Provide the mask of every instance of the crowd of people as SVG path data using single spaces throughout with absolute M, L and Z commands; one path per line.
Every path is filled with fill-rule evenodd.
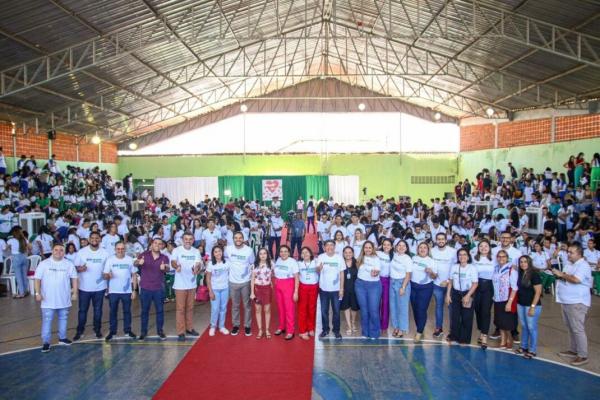
M 88 311 L 92 305 L 94 337 L 111 341 L 118 332 L 119 302 L 123 317 L 123 331 L 129 338 L 147 338 L 150 307 L 155 307 L 157 335 L 164 340 L 164 302 L 175 301 L 178 340 L 200 335 L 194 328 L 194 301 L 206 294 L 211 303 L 209 335 L 252 335 L 252 319 L 257 324 L 256 340 L 280 335 L 285 339 L 352 335 L 373 339 L 386 335 L 401 338 L 408 334 L 411 308 L 416 328 L 414 342 L 422 342 L 432 298 L 435 305 L 433 337 L 460 344 L 470 344 L 475 319 L 478 343 L 483 349 L 498 339 L 498 346 L 532 359 L 537 354 L 538 322 L 544 301 L 561 303 L 563 320 L 569 332 L 569 348 L 559 354 L 577 366 L 589 362 L 584 324 L 591 304 L 592 272 L 598 268 L 600 232 L 600 190 L 592 191 L 589 184 L 600 166 L 597 153 L 587 172 L 580 154 L 567 172 L 568 178 L 550 168 L 539 174 L 526 167 L 520 176 L 509 162 L 507 175 L 483 169 L 472 184 L 467 179 L 455 186 L 455 197 L 430 201 L 377 197 L 361 205 L 339 204 L 333 199 L 299 199 L 294 210 L 280 210 L 278 202 L 266 205 L 255 200 L 233 199 L 226 203 L 207 198 L 195 206 L 186 201 L 174 205 L 165 195 L 153 197 L 147 192 L 134 194 L 131 174 L 119 183 L 101 170 L 69 167 L 63 172 L 50 162 L 39 169 L 33 157 L 20 163 L 17 171 L 2 178 L 0 199 L 6 200 L 0 216 L 0 234 L 8 240 L 0 243 L 10 256 L 17 282 L 16 299 L 27 296 L 27 254 L 38 254 L 44 259 L 35 270 L 35 296 L 42 306 L 42 351 L 49 351 L 52 319 L 58 314 L 59 344 L 71 344 L 66 335 L 67 315 L 74 299 L 78 305 L 78 324 L 74 342 L 85 334 Z M 45 211 L 49 222 L 34 235 L 13 224 L 16 212 Z M 542 208 L 541 234 L 532 234 L 526 207 Z M 139 295 L 141 306 L 140 336 L 133 333 L 131 322 L 132 301 Z M 102 306 L 107 296 L 111 308 L 108 335 L 102 333 Z M 277 306 L 277 329 L 270 332 L 272 303 Z M 317 301 L 320 301 L 322 330 L 316 333 Z M 312 229 L 318 243 L 318 251 L 305 240 Z M 225 327 L 228 300 L 231 300 L 231 331 Z M 143 207 L 132 211 L 132 199 L 143 200 Z M 490 203 L 490 213 L 477 206 L 482 200 Z M 346 330 L 342 332 L 342 311 Z M 443 324 L 447 312 L 449 324 Z

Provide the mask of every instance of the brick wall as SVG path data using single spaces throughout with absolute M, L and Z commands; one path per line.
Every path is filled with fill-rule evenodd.
M 460 147 L 461 151 L 468 151 L 486 149 L 494 147 L 495 135 L 495 130 L 493 124 L 484 124 L 482 125 L 476 125 L 461 127 Z
M 530 120 L 507 122 L 498 124 L 498 148 L 505 148 L 548 143 L 552 143 L 552 122 L 550 118 Z M 596 137 L 600 137 L 600 115 L 583 115 L 555 118 L 555 141 L 568 141 Z M 490 149 L 494 149 L 494 124 L 481 124 L 477 125 L 464 126 L 460 128 L 460 151 L 468 151 Z
M 594 115 L 584 115 L 569 117 L 556 118 L 556 141 L 566 141 L 596 137 L 600 136 L 600 117 L 599 113 Z
M 84 162 L 99 162 L 100 158 L 99 149 L 98 145 L 83 143 L 77 144 L 75 136 L 62 133 L 57 133 L 57 137 L 52 143 L 52 153 L 56 155 L 57 159 L 63 161 L 77 161 L 77 146 L 79 146 L 79 161 Z M 25 135 L 22 130 L 17 124 L 16 135 L 16 156 L 19 157 L 24 154 L 28 157 L 33 154 L 36 159 L 44 163 L 47 161 L 50 155 L 49 150 L 49 145 L 46 133 L 36 134 L 33 129 L 29 129 Z M 13 151 L 12 125 L 7 122 L 0 122 L 0 145 L 3 149 L 4 155 L 9 157 L 14 156 Z M 118 163 L 117 148 L 115 143 L 102 143 L 102 163 Z

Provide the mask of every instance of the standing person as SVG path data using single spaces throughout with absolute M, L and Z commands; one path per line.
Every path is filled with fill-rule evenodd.
M 179 342 L 185 340 L 185 334 L 194 337 L 200 336 L 193 326 L 193 312 L 197 283 L 197 276 L 200 272 L 202 265 L 202 259 L 198 250 L 192 246 L 194 239 L 192 232 L 187 232 L 182 236 L 183 245 L 179 246 L 173 250 L 171 257 L 171 267 L 175 272 L 175 277 L 173 287 L 176 299 L 176 328 Z
M 376 252 L 374 244 L 370 241 L 366 241 L 363 247 L 360 254 L 357 259 L 357 265 L 358 271 L 355 286 L 356 294 L 360 309 L 362 335 L 367 338 L 374 339 L 379 338 L 381 332 L 380 309 L 382 288 L 379 275 L 381 271 L 381 264 Z
M 11 238 L 7 240 L 7 245 L 10 249 L 10 253 L 12 258 L 12 268 L 15 275 L 16 285 L 17 287 L 16 294 L 12 297 L 18 299 L 25 297 L 28 293 L 28 282 L 27 278 L 28 268 L 28 261 L 27 256 L 30 251 L 31 247 L 20 226 L 14 226 L 10 231 Z
M 157 237 L 152 240 L 149 250 L 141 254 L 135 262 L 140 272 L 141 279 L 139 285 L 140 289 L 141 313 L 141 332 L 139 339 L 144 340 L 148 334 L 148 326 L 150 308 L 153 303 L 156 315 L 156 322 L 157 334 L 161 340 L 167 340 L 163 330 L 164 320 L 164 283 L 165 275 L 169 269 L 169 258 L 165 255 L 161 253 L 161 247 L 162 239 Z
M 285 340 L 290 340 L 294 338 L 295 326 L 295 304 L 298 300 L 298 289 L 299 285 L 298 268 L 298 262 L 292 258 L 290 248 L 286 245 L 282 245 L 279 250 L 279 258 L 276 260 L 274 268 L 276 303 L 278 307 L 279 321 L 278 329 L 273 333 L 278 336 L 286 332 Z
M 307 207 L 306 211 L 307 219 L 307 233 L 310 233 L 310 228 L 312 225 L 313 231 L 313 233 L 316 233 L 315 220 L 315 209 L 313 201 L 309 201 Z
M 0 176 L 4 176 L 6 173 L 7 166 L 5 157 L 3 152 L 3 148 L 1 146 L 0 149 Z
M 456 341 L 460 344 L 470 344 L 472 332 L 473 314 L 473 296 L 478 284 L 478 275 L 477 270 L 471 263 L 471 255 L 466 249 L 462 248 L 457 253 L 458 263 L 452 266 L 449 275 L 449 280 L 446 293 L 446 301 L 450 307 L 451 320 L 450 329 L 450 333 L 447 338 L 450 341 Z
M 222 239 L 221 231 L 216 228 L 215 220 L 212 218 L 207 221 L 207 229 L 202 230 L 201 239 L 201 245 L 204 247 L 206 254 L 212 254 L 212 249 L 218 242 L 218 241 Z
M 102 238 L 101 243 L 101 247 L 110 255 L 115 255 L 115 246 L 117 242 L 122 241 L 117 232 L 117 226 L 114 222 L 109 225 L 108 229 L 108 233 Z
M 408 249 L 409 247 L 405 240 L 399 240 L 396 246 L 393 258 L 390 267 L 391 288 L 390 289 L 390 306 L 391 322 L 393 330 L 392 336 L 398 338 L 402 338 L 404 334 L 408 332 L 409 326 L 409 305 L 411 289 L 410 283 L 412 268 L 412 261 Z
M 387 331 L 389 324 L 389 314 L 390 308 L 389 304 L 390 294 L 389 296 L 390 288 L 390 264 L 393 257 L 393 241 L 387 238 L 382 241 L 381 250 L 376 252 L 377 255 L 380 261 L 380 265 L 381 269 L 379 275 L 382 288 L 380 311 L 380 326 L 382 331 Z
M 110 310 L 110 324 L 109 335 L 106 336 L 105 341 L 108 342 L 117 334 L 117 319 L 119 302 L 122 302 L 124 330 L 125 335 L 133 339 L 138 337 L 131 331 L 131 303 L 136 298 L 137 282 L 137 268 L 133 265 L 134 259 L 125 254 L 126 247 L 123 241 L 115 244 L 115 255 L 110 256 L 107 260 L 103 270 L 104 278 L 108 280 L 108 287 Z
M 76 266 L 79 278 L 79 300 L 78 323 L 75 336 L 72 341 L 78 341 L 84 334 L 90 302 L 93 306 L 93 326 L 96 339 L 102 339 L 101 327 L 104 295 L 107 288 L 107 281 L 104 279 L 103 274 L 105 263 L 109 255 L 104 249 L 100 248 L 100 234 L 97 232 L 91 232 L 89 239 L 89 244 L 78 252 L 79 260 L 82 265 Z
M 329 230 L 331 223 L 328 219 L 327 213 L 321 214 L 321 219 L 317 223 L 317 229 L 319 253 L 321 255 L 324 251 L 324 243 L 331 238 Z
M 302 212 L 297 212 L 296 216 L 291 225 L 291 252 L 290 256 L 293 257 L 296 248 L 298 260 L 302 259 L 301 258 L 301 252 L 302 244 L 304 240 L 306 231 L 304 221 L 302 218 Z
M 516 310 L 516 297 L 518 288 L 517 284 L 518 278 L 518 273 L 514 270 L 513 265 L 508 259 L 508 253 L 501 249 L 497 254 L 496 259 L 496 263 L 492 277 L 492 281 L 494 289 L 494 313 L 497 328 L 500 330 L 501 336 L 500 348 L 513 349 L 513 340 L 511 332 L 516 328 L 515 320 L 513 315 Z
M 337 339 L 341 339 L 340 328 L 340 299 L 342 299 L 344 294 L 344 277 L 345 263 L 341 256 L 335 253 L 335 243 L 331 240 L 327 240 L 324 244 L 325 253 L 318 256 L 317 263 L 317 268 L 320 274 L 319 283 L 319 294 L 321 309 L 322 331 L 318 337 L 323 338 L 328 337 L 330 329 L 329 310 L 332 309 L 332 317 L 333 333 Z
M 580 152 L 577 156 L 574 163 L 575 163 L 574 178 L 574 187 L 576 188 L 582 186 L 580 180 L 581 182 L 581 177 L 583 176 L 585 164 L 584 153 Z
M 486 239 L 482 239 L 478 244 L 477 251 L 473 262 L 478 274 L 478 284 L 474 300 L 474 309 L 476 317 L 477 328 L 480 332 L 478 342 L 483 348 L 487 348 L 487 342 L 491 320 L 491 311 L 493 303 L 493 297 L 494 291 L 493 289 L 492 278 L 494 271 L 494 262 L 492 259 L 490 242 Z
M 261 248 L 258 252 L 253 266 L 251 284 L 251 293 L 250 297 L 255 303 L 255 314 L 257 326 L 259 330 L 256 338 L 260 340 L 263 336 L 262 313 L 264 309 L 265 319 L 265 338 L 271 339 L 270 327 L 271 315 L 272 291 L 272 281 L 273 267 L 270 255 L 266 248 Z
M 435 235 L 436 246 L 431 249 L 431 256 L 435 263 L 437 270 L 437 276 L 434 281 L 433 292 L 436 304 L 435 309 L 435 330 L 433 334 L 434 339 L 443 337 L 444 306 L 448 291 L 447 287 L 450 277 L 450 269 L 452 265 L 456 264 L 457 260 L 457 253 L 454 248 L 447 246 L 447 238 L 445 232 L 440 232 Z
M 427 320 L 427 312 L 433 293 L 433 281 L 437 276 L 437 272 L 434 260 L 429 256 L 429 247 L 426 242 L 421 242 L 417 247 L 417 254 L 412 258 L 411 291 L 410 298 L 417 330 L 414 340 L 417 343 L 422 342 L 423 334 Z
M 574 366 L 580 366 L 588 363 L 588 346 L 585 325 L 586 316 L 591 305 L 591 298 L 590 289 L 592 286 L 592 278 L 591 269 L 588 262 L 583 257 L 583 250 L 581 244 L 577 242 L 574 242 L 569 245 L 567 254 L 569 263 L 564 267 L 563 271 L 556 269 L 552 270 L 559 280 L 556 288 L 557 296 L 557 303 L 561 303 L 563 320 L 567 328 L 569 335 L 569 350 L 561 351 L 558 355 L 573 360 L 569 363 Z
M 350 246 L 346 246 L 343 251 L 343 257 L 345 265 L 344 278 L 344 295 L 341 301 L 340 310 L 344 311 L 344 315 L 347 327 L 346 334 L 349 335 L 357 331 L 355 325 L 356 319 L 359 309 L 358 301 L 356 296 L 355 287 L 355 283 L 357 278 L 358 270 L 353 248 Z
M 542 292 L 542 282 L 538 273 L 533 266 L 532 260 L 527 256 L 520 256 L 518 263 L 519 267 L 517 284 L 518 288 L 517 310 L 522 329 L 521 347 L 514 351 L 518 354 L 522 354 L 525 358 L 530 359 L 536 356 L 537 348 L 538 326 L 538 320 L 542 310 L 541 298 Z
M 314 336 L 315 332 L 316 314 L 318 291 L 319 274 L 312 250 L 308 247 L 302 247 L 300 254 L 302 259 L 298 262 L 299 274 L 298 307 L 298 319 L 299 337 L 305 340 L 309 340 L 309 338 Z
M 254 254 L 252 249 L 244 243 L 243 233 L 238 231 L 233 234 L 233 240 L 234 244 L 230 245 L 225 248 L 225 258 L 229 267 L 229 294 L 232 301 L 231 311 L 233 327 L 231 333 L 234 336 L 238 334 L 240 329 L 240 300 L 243 304 L 244 310 L 244 330 L 245 336 L 251 336 L 251 322 L 252 318 L 250 305 L 251 279 L 251 267 L 254 262 Z
M 58 315 L 58 327 L 59 345 L 69 345 L 72 343 L 67 337 L 67 326 L 69 310 L 72 304 L 71 301 L 76 301 L 78 296 L 78 284 L 77 273 L 73 264 L 64 258 L 64 246 L 61 244 L 53 244 L 52 257 L 46 259 L 41 262 L 36 269 L 34 277 L 35 293 L 36 301 L 41 302 L 42 318 L 42 323 L 41 334 L 43 346 L 41 351 L 45 353 L 50 350 L 50 345 L 52 322 L 56 312 Z
M 571 154 L 568 161 L 562 166 L 567 169 L 568 184 L 574 188 L 575 186 L 574 174 L 575 168 L 575 157 Z
M 206 281 L 211 302 L 211 310 L 209 336 L 214 336 L 218 326 L 220 334 L 227 335 L 231 332 L 225 327 L 225 320 L 229 295 L 229 264 L 224 261 L 224 252 L 222 247 L 217 245 L 212 248 L 211 257 L 206 270 Z
M 281 216 L 281 211 L 278 209 L 276 209 L 275 213 L 276 214 L 269 219 L 269 227 L 268 248 L 271 258 L 274 259 L 276 254 L 279 254 L 279 250 L 281 245 L 281 240 L 282 230 L 284 226 L 284 222 Z M 275 253 L 273 253 L 273 244 L 275 244 Z

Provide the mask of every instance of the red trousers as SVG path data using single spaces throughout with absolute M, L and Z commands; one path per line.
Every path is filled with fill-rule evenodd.
M 299 332 L 302 334 L 315 330 L 316 316 L 316 307 L 319 284 L 312 284 L 310 285 L 299 283 L 298 306 L 298 320 Z

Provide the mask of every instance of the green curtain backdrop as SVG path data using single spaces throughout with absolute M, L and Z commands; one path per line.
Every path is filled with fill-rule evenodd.
M 244 187 L 244 176 L 219 176 L 218 178 L 219 198 L 221 202 L 228 202 L 231 198 L 238 199 L 243 196 L 245 196 Z M 231 196 L 225 196 L 225 190 L 231 190 Z
M 230 198 L 240 198 L 242 195 L 247 200 L 255 199 L 262 203 L 262 181 L 269 179 L 281 179 L 283 188 L 282 211 L 284 213 L 290 210 L 295 210 L 296 202 L 300 196 L 306 203 L 311 194 L 317 200 L 322 197 L 327 198 L 329 194 L 328 176 L 279 176 L 274 175 L 270 176 L 218 176 L 219 192 L 220 201 L 229 201 Z M 224 196 L 224 190 L 231 190 L 231 196 Z

